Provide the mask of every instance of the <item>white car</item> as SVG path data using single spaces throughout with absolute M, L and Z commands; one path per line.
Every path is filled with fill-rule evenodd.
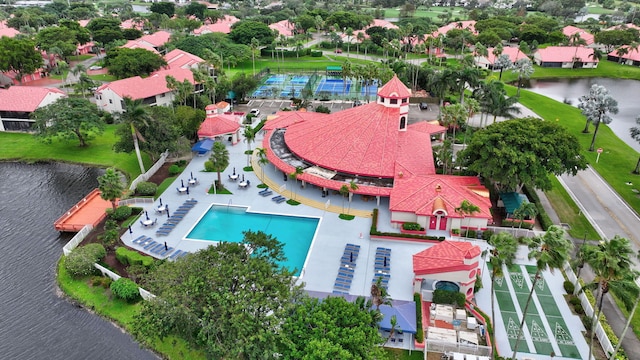
M 99 66 L 95 65 L 90 67 L 89 66 L 89 70 L 98 70 L 102 69 L 102 66 Z
M 259 109 L 251 109 L 250 111 L 250 115 L 251 114 L 257 117 L 258 115 L 259 117 L 260 111 Z

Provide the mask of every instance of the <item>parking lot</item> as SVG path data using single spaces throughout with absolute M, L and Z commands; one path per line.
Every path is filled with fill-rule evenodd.
M 271 115 L 284 108 L 291 108 L 291 101 L 278 99 L 252 99 L 246 104 L 239 104 L 234 107 L 234 111 L 247 112 L 254 108 L 259 109 L 261 118 Z M 429 104 L 428 110 L 420 110 L 419 104 L 410 104 L 409 117 L 409 124 L 426 120 L 435 120 L 438 116 L 438 106 L 435 104 Z M 311 101 L 311 110 L 321 105 L 328 107 L 332 113 L 353 107 L 353 101 L 347 101 L 337 100 L 335 101 Z

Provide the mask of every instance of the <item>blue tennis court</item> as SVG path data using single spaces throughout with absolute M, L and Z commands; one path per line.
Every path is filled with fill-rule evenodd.
M 329 78 L 323 78 L 316 88 L 316 94 L 323 92 L 328 92 L 332 94 L 339 95 L 349 94 L 351 86 L 351 80 L 346 80 L 341 79 Z
M 265 84 L 270 85 L 276 84 L 280 84 L 284 83 L 287 77 L 287 75 L 271 75 L 265 82 Z
M 373 95 L 377 94 L 378 87 L 377 84 L 373 84 L 373 85 L 366 86 L 362 86 L 361 91 L 361 95 L 363 95 L 363 96 L 367 94 L 369 95 Z
M 293 76 L 290 80 L 291 85 L 292 84 L 301 85 L 303 86 L 306 85 L 309 81 L 310 77 L 308 76 Z

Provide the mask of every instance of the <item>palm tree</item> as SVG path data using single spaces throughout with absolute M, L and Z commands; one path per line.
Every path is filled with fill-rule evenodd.
M 504 69 L 506 69 L 510 68 L 513 64 L 509 55 L 505 54 L 500 54 L 497 58 L 494 63 L 494 67 L 498 67 L 500 70 L 499 76 L 499 80 L 501 80 Z
M 264 165 L 268 164 L 269 162 L 268 158 L 266 156 L 266 149 L 264 148 L 257 148 L 258 162 L 261 168 L 262 178 L 264 178 Z
M 618 57 L 618 63 L 621 63 L 623 59 L 623 57 L 629 53 L 630 51 L 628 47 L 626 46 L 622 46 L 616 50 L 616 54 Z
M 252 55 L 253 75 L 254 77 L 256 73 L 255 70 L 255 58 L 256 52 L 259 48 L 260 45 L 259 40 L 258 41 L 255 37 L 251 39 L 250 47 Z
M 297 187 L 297 180 L 299 175 L 303 174 L 303 168 L 298 166 L 295 169 L 292 173 L 288 174 L 290 175 L 288 176 L 296 182 L 292 190 L 294 196 L 293 197 L 294 201 L 296 197 L 296 192 L 295 187 Z
M 533 219 L 537 214 L 537 210 L 536 205 L 527 201 L 523 201 L 520 205 L 514 212 L 514 217 L 519 220 L 519 225 L 518 229 L 521 229 L 524 219 L 528 218 Z
M 348 58 L 342 65 L 342 70 L 341 74 L 343 79 L 343 94 L 346 95 L 346 93 L 347 79 L 353 75 L 353 69 L 352 64 Z
M 552 225 L 544 235 L 534 237 L 529 244 L 529 259 L 535 259 L 537 270 L 532 282 L 531 289 L 523 312 L 523 316 L 516 339 L 512 360 L 516 360 L 517 350 L 521 341 L 522 334 L 529 306 L 538 281 L 541 277 L 541 272 L 548 269 L 552 271 L 561 268 L 570 257 L 571 252 L 573 248 L 573 243 L 565 237 L 565 233 L 563 229 L 556 225 Z
M 221 142 L 215 142 L 213 146 L 209 160 L 211 162 L 213 171 L 217 172 L 218 179 L 217 180 L 217 184 L 213 184 L 218 188 L 222 188 L 221 172 L 225 170 L 229 165 L 229 152 L 225 145 Z
M 372 303 L 376 306 L 376 311 L 379 311 L 379 307 L 384 304 L 385 305 L 391 305 L 391 301 L 388 294 L 387 290 L 382 284 L 382 277 L 377 277 L 375 283 L 371 287 L 371 299 Z
M 70 71 L 74 76 L 74 77 L 78 77 L 78 75 L 85 72 L 86 71 L 86 67 L 82 64 L 80 63 L 73 67 Z
M 124 190 L 124 186 L 121 179 L 121 175 L 113 168 L 108 168 L 102 176 L 98 177 L 98 187 L 100 191 L 100 195 L 102 199 L 106 200 L 111 202 L 113 211 L 117 210 L 116 209 L 116 200 L 122 196 Z
M 457 86 L 460 93 L 460 103 L 464 103 L 464 93 L 467 83 L 471 88 L 475 88 L 478 85 L 480 77 L 480 69 L 473 67 L 466 67 L 455 72 Z
M 342 197 L 343 203 L 343 214 L 344 212 L 344 200 L 350 193 L 349 187 L 345 184 L 340 187 L 339 191 Z
M 636 291 L 635 290 L 635 294 L 629 294 L 630 296 L 636 299 L 634 303 L 633 307 L 630 312 L 626 323 L 624 329 L 619 338 L 619 341 L 614 350 L 610 355 L 609 360 L 615 360 L 618 352 L 629 328 L 632 320 L 640 302 L 640 291 Z M 638 290 L 639 285 L 637 276 L 634 280 L 636 285 L 636 290 Z M 631 280 L 633 279 L 628 279 Z
M 443 125 L 449 130 L 453 129 L 453 135 L 452 140 L 455 144 L 455 137 L 456 129 L 461 126 L 466 118 L 468 113 L 466 108 L 461 104 L 455 104 L 444 107 L 441 112 L 441 116 L 440 118 Z
M 145 173 L 145 170 L 141 155 L 139 144 L 139 140 L 144 142 L 145 140 L 136 127 L 143 126 L 149 127 L 149 123 L 152 119 L 148 111 L 147 106 L 143 104 L 142 99 L 133 100 L 129 97 L 123 98 L 124 104 L 124 111 L 120 117 L 122 121 L 130 125 L 132 138 L 135 151 L 141 171 L 141 173 Z
M 595 141 L 599 127 L 601 123 L 607 124 L 611 123 L 613 119 L 607 114 L 617 114 L 618 112 L 617 101 L 610 95 L 608 90 L 603 86 L 597 84 L 593 84 L 588 95 L 580 96 L 578 108 L 582 110 L 582 114 L 586 117 L 587 121 L 583 133 L 588 133 L 589 122 L 595 125 L 594 135 L 593 135 L 589 151 L 594 151 Z
M 347 213 L 348 215 L 350 211 L 350 209 L 351 201 L 353 196 L 353 192 L 357 191 L 360 188 L 354 180 L 350 180 L 348 188 L 349 192 L 349 207 Z
M 517 249 L 517 241 L 514 236 L 507 232 L 501 232 L 491 236 L 488 242 L 493 248 L 490 251 L 491 256 L 490 263 L 492 267 L 491 272 L 491 308 L 492 314 L 491 319 L 495 324 L 495 278 L 503 276 L 503 266 L 509 267 L 512 265 Z
M 465 199 L 461 203 L 459 207 L 455 208 L 455 212 L 460 214 L 461 216 L 462 214 L 463 220 L 468 215 L 473 216 L 474 213 L 480 212 L 480 208 L 469 201 Z M 468 228 L 470 223 L 470 219 L 467 224 L 465 235 L 466 238 L 468 235 Z
M 592 283 L 586 285 L 585 288 L 597 289 L 597 311 L 593 317 L 591 329 L 591 343 L 588 358 L 591 358 L 596 326 L 599 322 L 602 311 L 604 296 L 611 290 L 618 294 L 622 293 L 626 293 L 637 289 L 634 279 L 638 274 L 630 278 L 629 274 L 635 272 L 631 270 L 632 262 L 631 257 L 634 253 L 628 239 L 616 236 L 610 240 L 601 241 L 598 245 L 585 245 L 585 259 L 592 269 L 594 273 L 595 277 Z M 631 299 L 625 296 L 620 299 L 630 306 Z
M 249 163 L 251 155 L 251 142 L 255 141 L 256 135 L 254 129 L 253 130 L 250 126 L 246 126 L 244 127 L 244 131 L 243 133 L 244 139 L 247 143 L 248 148 L 247 153 L 247 166 L 250 166 L 250 163 Z
M 491 105 L 489 113 L 495 116 L 493 118 L 493 123 L 495 123 L 498 116 L 505 117 L 513 117 L 513 114 L 518 114 L 522 111 L 515 105 L 519 102 L 517 97 L 510 97 L 498 96 L 493 98 L 493 102 Z
M 633 139 L 638 142 L 640 142 L 640 116 L 637 116 L 635 120 L 638 126 L 630 128 L 630 134 Z M 636 164 L 635 168 L 632 173 L 635 174 L 640 174 L 640 158 L 639 158 Z
M 534 70 L 531 60 L 527 58 L 523 58 L 518 60 L 514 63 L 514 67 L 512 72 L 518 74 L 518 85 L 517 92 L 516 96 L 519 97 L 520 93 L 520 89 L 522 85 L 522 79 L 528 79 L 533 74 Z
M 351 42 L 353 38 L 354 30 L 351 28 L 347 28 L 344 34 L 347 36 L 347 57 L 351 56 L 350 55 L 350 48 Z

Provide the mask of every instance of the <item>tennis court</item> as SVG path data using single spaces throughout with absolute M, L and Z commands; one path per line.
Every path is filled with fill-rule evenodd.
M 290 79 L 290 83 L 296 85 L 303 87 L 309 82 L 310 78 L 309 76 L 294 76 Z
M 330 78 L 324 77 L 317 86 L 315 94 L 325 93 L 329 93 L 332 95 L 348 95 L 350 91 L 351 87 L 351 80 L 347 79 L 346 81 L 340 78 Z
M 275 85 L 282 84 L 286 81 L 287 77 L 288 76 L 283 74 L 280 74 L 276 75 L 270 75 L 269 78 L 266 79 L 265 84 L 268 85 Z
M 520 340 L 518 352 L 545 355 L 550 356 L 553 352 L 557 357 L 580 359 L 580 354 L 556 302 L 549 288 L 544 273 L 537 282 L 532 301 L 528 308 L 523 335 Z M 536 271 L 536 266 L 514 265 L 506 272 L 504 277 L 496 279 L 495 288 L 495 295 L 511 348 L 512 350 L 515 345 L 521 317 L 526 304 Z

